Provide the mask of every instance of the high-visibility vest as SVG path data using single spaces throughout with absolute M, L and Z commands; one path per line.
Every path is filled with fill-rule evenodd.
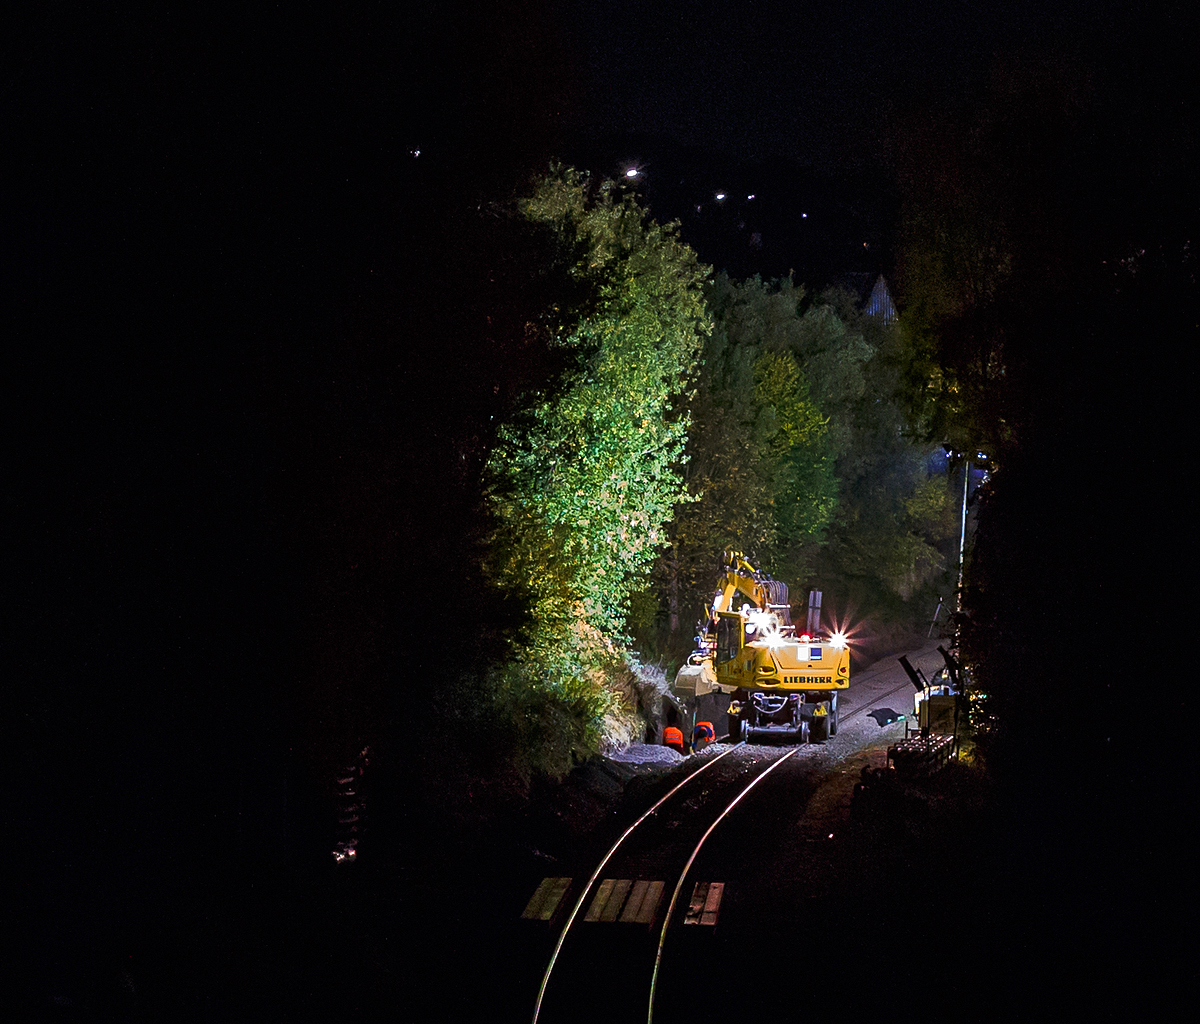
M 683 736 L 682 732 L 679 728 L 672 726 L 667 726 L 663 732 L 663 741 L 664 745 L 670 746 L 682 753 L 683 749 Z
M 705 721 L 701 721 L 696 724 L 693 734 L 693 745 L 702 742 L 715 742 L 715 731 L 711 722 Z

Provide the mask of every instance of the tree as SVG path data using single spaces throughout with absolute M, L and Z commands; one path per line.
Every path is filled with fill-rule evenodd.
M 658 563 L 655 574 L 660 600 L 667 607 L 669 632 L 676 637 L 684 614 L 698 615 L 718 571 L 718 555 L 727 545 L 745 551 L 780 578 L 796 578 L 835 513 L 836 492 L 829 420 L 812 396 L 806 369 L 797 358 L 793 341 L 801 330 L 803 290 L 786 281 L 772 286 L 755 279 L 740 285 L 721 274 L 708 294 L 715 328 L 706 340 L 701 375 L 690 408 L 694 427 L 688 443 L 687 484 L 694 503 L 681 507 L 671 529 L 670 546 Z
M 702 286 L 708 271 L 678 238 L 676 226 L 655 224 L 633 198 L 611 182 L 598 183 L 574 170 L 555 168 L 520 206 L 526 220 L 542 227 L 569 286 L 552 307 L 537 311 L 531 330 L 543 330 L 547 345 L 561 356 L 561 371 L 553 383 L 526 395 L 501 429 L 487 465 L 487 498 L 496 523 L 489 566 L 494 581 L 507 592 L 525 596 L 530 615 L 517 658 L 551 686 L 572 687 L 596 664 L 616 655 L 625 641 L 627 605 L 667 538 L 667 526 L 678 502 L 688 499 L 679 470 L 689 423 L 679 401 L 694 373 L 707 325 Z
M 830 289 L 822 297 L 824 328 L 809 344 L 809 353 L 822 352 L 812 362 L 829 367 L 820 376 L 829 386 L 827 402 L 836 429 L 836 470 L 839 482 L 839 513 L 828 531 L 829 543 L 820 553 L 817 569 L 822 585 L 839 599 L 888 618 L 908 617 L 903 607 L 923 590 L 941 583 L 956 522 L 955 503 L 945 476 L 932 467 L 941 448 L 926 438 L 927 424 L 921 417 L 922 406 L 910 398 L 910 375 L 916 355 L 904 322 L 887 324 L 860 311 L 851 294 Z
M 736 284 L 722 274 L 708 293 L 715 328 L 705 343 L 703 367 L 691 408 L 694 427 L 688 445 L 687 482 L 696 502 L 681 508 L 671 528 L 671 543 L 656 566 L 655 580 L 677 655 L 681 617 L 700 613 L 717 573 L 716 557 L 726 545 L 745 550 L 758 565 L 790 584 L 798 598 L 808 586 L 817 586 L 842 605 L 852 603 L 887 618 L 910 618 L 909 603 L 924 590 L 940 582 L 956 517 L 946 478 L 929 472 L 935 447 L 925 440 L 904 391 L 913 353 L 904 329 L 862 314 L 850 294 L 831 290 L 813 301 L 789 280 L 767 284 L 757 279 Z

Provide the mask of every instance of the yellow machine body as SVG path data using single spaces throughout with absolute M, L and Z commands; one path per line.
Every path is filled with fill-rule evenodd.
M 802 743 L 809 740 L 811 726 L 817 736 L 837 735 L 837 693 L 850 687 L 850 653 L 844 637 L 836 633 L 798 634 L 791 620 L 787 586 L 756 570 L 740 553 L 726 550 L 720 587 L 707 611 L 707 619 L 698 638 L 698 646 L 679 673 L 674 686 L 677 697 L 695 702 L 709 694 L 720 693 L 731 696 L 728 714 L 731 736 L 744 738 L 757 732 L 792 732 Z
M 764 640 L 753 637 L 761 628 L 754 625 L 749 613 L 718 613 L 717 639 L 712 659 L 716 677 L 714 689 L 730 694 L 737 689 L 783 693 L 836 691 L 849 688 L 850 656 L 848 648 L 827 638 L 807 638 L 767 630 Z

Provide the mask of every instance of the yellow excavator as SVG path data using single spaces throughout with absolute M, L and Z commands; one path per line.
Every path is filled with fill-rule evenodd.
M 701 698 L 709 694 L 730 694 L 728 713 L 730 742 L 773 736 L 799 743 L 819 742 L 838 733 L 838 692 L 849 688 L 850 654 L 844 634 L 822 632 L 818 615 L 810 614 L 806 632 L 798 634 L 792 622 L 787 585 L 757 570 L 739 551 L 725 550 L 720 583 L 697 639 L 697 647 L 677 675 L 673 690 L 680 703 L 695 708 Z

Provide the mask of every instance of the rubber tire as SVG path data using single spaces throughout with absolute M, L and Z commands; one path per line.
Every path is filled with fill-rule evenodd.
M 828 734 L 831 738 L 837 735 L 838 729 L 837 693 L 832 691 L 830 699 L 830 707 L 828 727 Z

